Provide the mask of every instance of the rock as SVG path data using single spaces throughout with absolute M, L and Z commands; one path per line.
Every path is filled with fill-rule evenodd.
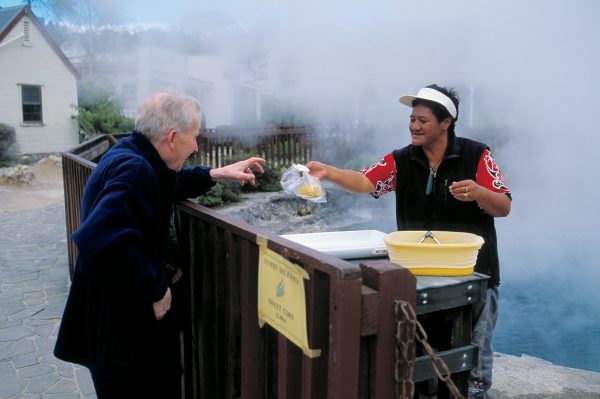
M 367 216 L 356 212 L 352 212 L 350 207 L 340 206 L 339 202 L 345 201 L 344 197 L 328 195 L 329 199 L 328 203 L 318 203 L 309 201 L 280 192 L 264 193 L 242 194 L 243 201 L 225 206 L 217 209 L 219 211 L 234 217 L 241 219 L 250 224 L 262 227 L 277 234 L 304 233 L 338 230 L 343 230 L 355 223 L 364 221 Z M 335 218 L 330 217 L 335 213 Z
M 516 356 L 494 353 L 493 384 L 490 394 L 494 399 L 585 399 L 600 398 L 600 373 L 589 371 L 558 366 L 539 358 L 529 356 L 524 354 L 519 357 Z
M 24 165 L 15 165 L 15 166 L 3 168 L 0 168 L 0 184 L 16 184 L 20 185 L 31 184 L 34 178 L 34 174 L 28 166 Z
M 55 155 L 51 155 L 47 157 L 42 159 L 41 159 L 30 167 L 35 176 L 35 180 L 41 183 L 54 183 L 63 179 L 62 172 L 62 163 L 61 158 Z
M 56 202 L 63 201 L 64 193 L 63 188 L 61 158 L 55 155 L 50 155 L 38 161 L 30 167 L 25 165 L 18 165 L 8 168 L 0 168 L 0 212 L 43 207 Z

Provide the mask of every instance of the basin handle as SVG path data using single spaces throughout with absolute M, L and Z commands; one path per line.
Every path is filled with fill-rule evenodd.
M 421 238 L 418 243 L 420 244 L 424 242 L 425 239 L 430 238 L 434 240 L 436 244 L 441 244 L 440 242 L 431 231 L 427 231 Z

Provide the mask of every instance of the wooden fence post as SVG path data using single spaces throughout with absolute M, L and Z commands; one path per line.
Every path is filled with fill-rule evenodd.
M 395 300 L 405 300 L 415 307 L 416 299 L 416 278 L 406 269 L 386 261 L 377 261 L 361 264 L 363 284 L 379 292 L 379 319 L 375 344 L 372 354 L 374 358 L 371 366 L 370 397 L 376 399 L 385 399 L 395 397 L 395 349 L 396 343 Z

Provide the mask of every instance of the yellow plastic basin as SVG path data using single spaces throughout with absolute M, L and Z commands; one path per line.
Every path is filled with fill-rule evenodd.
M 384 236 L 384 241 L 387 247 L 390 261 L 409 269 L 414 275 L 445 276 L 457 276 L 468 275 L 473 272 L 479 250 L 484 242 L 483 238 L 474 234 L 461 232 L 435 231 L 431 232 L 439 244 L 432 237 L 425 237 L 428 231 L 397 231 Z

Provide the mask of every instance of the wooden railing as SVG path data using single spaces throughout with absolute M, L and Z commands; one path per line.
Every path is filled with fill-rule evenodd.
M 71 238 L 71 234 L 80 226 L 80 206 L 83 194 L 84 186 L 101 156 L 111 147 L 117 142 L 116 137 L 109 135 L 103 135 L 91 139 L 68 151 L 62 153 L 62 165 L 64 189 L 67 241 L 69 264 L 69 271 L 71 276 L 76 262 L 77 249 Z
M 420 283 L 418 304 L 416 278 L 406 270 L 386 261 L 354 264 L 307 248 L 267 231 L 188 201 L 177 204 L 176 217 L 179 228 L 179 242 L 184 254 L 184 277 L 181 282 L 185 319 L 182 338 L 185 398 L 282 398 L 394 398 L 395 370 L 406 376 L 408 364 L 400 363 L 395 369 L 395 325 L 394 302 L 402 298 L 415 308 L 427 331 L 439 336 L 437 348 L 443 351 L 438 355 L 448 363 L 452 373 L 457 373 L 462 393 L 466 391 L 466 379 L 476 360 L 476 349 L 470 344 L 471 306 L 483 300 L 487 276 L 477 276 L 445 282 Z M 309 347 L 322 350 L 319 357 L 309 358 L 297 347 L 269 326 L 259 328 L 257 304 L 259 252 L 257 242 L 258 235 L 267 241 L 268 248 L 303 268 L 310 277 L 305 283 Z M 118 140 L 110 136 L 99 136 L 63 154 L 63 171 L 70 272 L 75 265 L 76 250 L 70 235 L 79 227 L 79 210 L 84 186 L 100 157 Z M 424 381 L 435 377 L 431 369 L 428 356 L 420 355 L 414 363 L 413 381 Z
M 183 391 L 186 398 L 365 398 L 386 399 L 394 396 L 395 349 L 394 300 L 403 298 L 415 306 L 416 294 L 416 279 L 411 273 L 388 262 L 377 262 L 358 265 L 312 250 L 267 231 L 187 201 L 178 204 L 176 215 L 181 247 L 184 255 L 183 302 L 179 304 L 187 310 L 183 331 L 182 348 L 184 371 Z M 310 358 L 270 326 L 259 327 L 257 299 L 259 254 L 257 240 L 259 235 L 268 241 L 267 247 L 303 268 L 311 278 L 305 282 L 308 339 L 310 347 L 322 350 L 319 357 Z M 108 135 L 85 142 L 79 147 L 63 154 L 68 239 L 71 272 L 75 264 L 75 251 L 69 235 L 79 226 L 79 209 L 84 185 L 100 156 L 117 141 Z
M 184 334 L 185 398 L 394 398 L 395 344 L 394 299 L 405 299 L 415 306 L 416 280 L 408 271 L 388 262 L 374 262 L 359 266 L 299 245 L 262 229 L 228 217 L 218 212 L 190 202 L 178 204 L 178 219 L 182 234 L 180 241 L 189 257 L 184 275 L 185 292 L 190 294 L 187 329 Z M 268 240 L 268 248 L 305 269 L 310 277 L 305 284 L 309 345 L 322 351 L 315 359 L 304 356 L 301 350 L 268 325 L 261 329 L 258 323 L 258 235 Z
M 259 156 L 265 159 L 270 167 L 286 167 L 293 163 L 305 163 L 315 155 L 315 148 L 343 149 L 347 146 L 359 147 L 358 141 L 369 141 L 369 137 L 365 138 L 364 131 L 371 131 L 375 128 L 358 128 L 354 127 L 322 129 L 317 132 L 313 127 L 280 129 L 276 128 L 247 129 L 235 128 L 202 130 L 198 138 L 198 153 L 190 155 L 189 161 L 196 164 L 214 167 L 220 167 L 233 161 L 252 156 Z M 76 257 L 76 248 L 71 239 L 71 234 L 78 228 L 80 216 L 79 211 L 84 185 L 102 154 L 118 142 L 119 138 L 128 135 L 122 132 L 116 135 L 104 135 L 95 137 L 74 148 L 62 153 L 68 248 L 70 272 L 72 272 Z

